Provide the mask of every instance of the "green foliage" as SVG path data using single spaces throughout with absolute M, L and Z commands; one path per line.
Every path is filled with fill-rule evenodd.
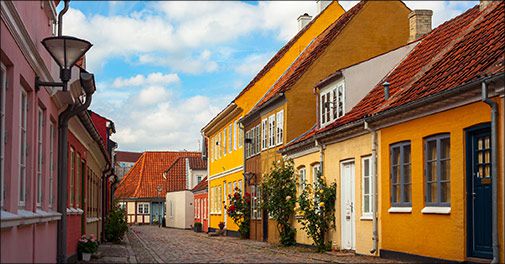
M 198 228 L 202 228 L 203 224 L 202 226 L 202 223 L 198 222 L 195 222 L 194 225 L 194 227 Z
M 296 200 L 296 179 L 294 172 L 293 162 L 290 160 L 287 161 L 281 160 L 273 164 L 273 168 L 268 174 L 263 177 L 261 186 L 264 200 L 262 203 L 262 207 L 266 209 L 271 217 L 276 221 L 278 230 L 280 234 L 280 243 L 285 246 L 294 245 L 296 230 L 291 225 L 292 216 L 294 215 L 294 211 Z
M 246 192 L 243 197 L 240 188 L 235 188 L 233 195 L 231 194 L 228 195 L 229 201 L 229 205 L 225 207 L 227 211 L 227 213 L 239 227 L 239 232 L 242 238 L 249 238 L 250 230 L 250 223 L 251 215 L 250 217 L 251 205 L 251 198 L 250 194 Z
M 331 249 L 331 241 L 325 242 L 325 236 L 330 228 L 335 228 L 335 218 L 336 184 L 335 182 L 328 186 L 320 173 L 318 173 L 316 183 L 312 184 L 308 184 L 301 194 L 298 200 L 299 208 L 297 208 L 298 216 L 299 216 L 298 220 L 302 225 L 302 229 L 306 231 L 308 235 L 312 238 L 314 244 L 320 252 L 326 251 Z
M 94 253 L 97 251 L 98 247 L 98 242 L 97 242 L 95 237 L 94 234 L 91 234 L 88 238 L 86 235 L 82 235 L 78 242 L 78 252 L 83 253 Z
M 105 227 L 105 236 L 106 240 L 111 242 L 118 243 L 122 240 L 125 234 L 128 230 L 128 225 L 126 219 L 125 210 L 119 207 L 117 203 L 115 202 L 111 210 L 108 215 Z

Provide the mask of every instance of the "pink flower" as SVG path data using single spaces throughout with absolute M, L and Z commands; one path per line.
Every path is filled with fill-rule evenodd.
M 90 238 L 93 242 L 96 238 L 94 234 L 90 234 Z

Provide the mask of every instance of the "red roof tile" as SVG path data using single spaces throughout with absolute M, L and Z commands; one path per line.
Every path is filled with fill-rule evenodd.
M 179 157 L 164 173 L 164 178 L 167 182 L 167 192 L 172 192 L 177 191 L 186 190 L 186 185 L 187 165 L 194 170 L 201 170 L 206 169 L 206 162 L 202 159 L 201 155 L 196 157 Z
M 207 177 L 206 177 L 192 189 L 192 192 L 197 192 L 207 190 L 208 184 Z
M 441 25 L 425 36 L 422 40 L 396 68 L 369 92 L 349 113 L 317 132 L 318 133 L 355 121 L 364 117 L 374 115 L 389 109 L 447 90 L 451 89 L 476 79 L 485 74 L 496 74 L 504 71 L 505 28 L 504 1 L 499 1 L 491 4 L 481 12 L 478 5 L 463 14 Z M 390 84 L 390 98 L 385 101 L 382 83 L 387 80 Z
M 185 176 L 185 162 L 180 162 L 180 160 L 185 161 L 185 158 L 201 158 L 201 153 L 197 152 L 144 152 L 131 169 L 123 178 L 119 184 L 115 194 L 117 198 L 152 198 L 156 197 L 163 198 L 165 193 L 174 186 L 178 187 L 178 178 L 174 181 L 169 181 L 170 177 L 163 177 L 164 171 L 171 175 L 175 175 L 182 172 Z M 162 187 L 161 193 L 159 196 L 157 189 L 158 185 Z
M 118 162 L 136 162 L 140 157 L 143 153 L 134 152 L 120 151 L 116 151 L 115 160 Z
M 352 19 L 363 7 L 366 3 L 366 1 L 361 1 L 342 15 L 317 37 L 313 41 L 299 56 L 287 70 L 277 81 L 273 86 L 258 103 L 250 113 L 254 112 L 277 94 L 284 92 L 290 88 L 300 78 L 319 57 Z

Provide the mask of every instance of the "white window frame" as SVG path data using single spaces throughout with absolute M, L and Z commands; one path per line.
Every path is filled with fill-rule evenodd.
M 54 153 L 55 145 L 56 133 L 55 129 L 56 125 L 51 121 L 49 127 L 50 138 L 49 155 L 49 195 L 48 202 L 49 208 L 52 208 L 54 203 L 54 195 L 53 191 L 54 185 L 54 168 L 55 168 L 54 164 L 55 158 L 54 160 L 55 151 Z
M 306 167 L 304 166 L 302 166 L 298 168 L 299 177 L 300 183 L 299 182 L 300 190 L 300 194 L 306 187 L 307 182 L 306 173 Z
M 261 126 L 259 123 L 255 128 L 256 132 L 255 137 L 256 135 L 255 143 L 255 147 L 254 145 L 255 151 L 256 154 L 260 153 L 261 149 Z
M 6 106 L 5 108 L 6 100 L 7 73 L 5 65 L 1 63 L 0 64 L 0 122 L 0 179 L 0 208 L 3 208 L 4 204 L 5 194 L 4 177 L 4 167 L 5 145 L 5 140 L 6 134 L 5 132 L 6 128 L 5 124 Z
M 239 127 L 237 122 L 238 138 L 238 148 L 239 148 L 243 147 L 244 135 L 244 129 Z M 242 118 L 241 116 L 240 118 Z
M 37 109 L 37 157 L 36 180 L 36 206 L 41 208 L 43 200 L 43 166 L 44 154 L 43 141 L 44 135 L 43 137 L 44 127 L 44 110 L 39 106 Z
M 26 171 L 27 167 L 27 153 L 28 145 L 27 141 L 28 107 L 28 96 L 27 92 L 23 89 L 21 89 L 20 108 L 20 140 L 19 144 L 20 148 L 20 159 L 19 164 L 20 168 L 19 173 L 19 206 L 25 206 L 26 202 L 26 191 L 27 181 L 26 183 L 27 175 Z
M 312 168 L 312 181 L 313 185 L 317 184 L 317 174 L 320 170 L 320 163 L 317 163 L 311 166 Z
M 345 87 L 344 80 L 341 80 L 337 82 L 327 86 L 320 90 L 319 99 L 320 108 L 319 121 L 322 128 L 345 115 L 345 103 L 346 91 Z M 325 105 L 326 102 L 330 102 L 329 104 Z M 339 90 L 341 90 L 341 94 L 339 94 Z
M 69 200 L 69 206 L 72 207 L 74 206 L 75 200 L 75 193 L 74 189 L 75 185 L 75 152 L 73 148 L 71 146 L 70 151 L 70 174 L 69 185 L 70 189 Z
M 137 214 L 149 214 L 149 203 L 141 202 L 143 203 L 138 203 L 137 206 Z
M 268 117 L 269 140 L 268 143 L 268 147 L 272 147 L 275 146 L 275 123 L 276 125 L 275 118 L 275 114 L 273 114 Z
M 246 144 L 245 147 L 245 157 L 248 158 L 251 156 L 251 144 Z M 245 136 L 246 138 L 250 138 L 251 130 L 247 131 L 246 130 Z
M 262 130 L 262 143 L 261 148 L 262 150 L 266 150 L 268 147 L 268 119 L 266 118 L 264 119 L 262 119 L 262 124 L 261 122 Z
M 227 152 L 227 128 L 224 128 L 223 133 L 222 131 L 223 135 L 223 146 L 222 144 L 221 148 L 223 152 L 223 155 L 226 156 Z
M 233 126 L 231 123 L 228 128 L 228 141 L 227 145 L 228 149 L 228 152 L 231 153 L 233 149 L 232 147 L 233 137 Z
M 374 198 L 372 192 L 372 176 L 373 178 L 372 171 L 372 160 L 371 156 L 365 156 L 367 157 L 362 157 L 361 167 L 362 173 L 362 208 L 362 218 L 367 219 L 372 219 L 373 213 L 373 208 Z M 366 183 L 365 179 L 368 178 L 368 193 L 365 192 Z M 367 196 L 368 198 L 368 211 L 365 210 L 366 198 Z M 366 171 L 365 169 L 366 167 L 365 162 L 367 162 L 368 160 L 368 175 L 366 175 Z
M 233 139 L 234 139 L 233 142 L 233 149 L 236 150 L 237 150 L 237 145 L 238 135 L 237 130 L 238 132 L 238 125 L 236 120 L 233 125 L 233 136 L 234 134 Z
M 280 110 L 276 115 L 276 144 L 278 145 L 282 145 L 283 143 L 283 134 L 284 116 L 284 110 Z

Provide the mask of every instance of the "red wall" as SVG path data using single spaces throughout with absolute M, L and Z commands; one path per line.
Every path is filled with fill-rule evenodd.
M 196 212 L 197 208 L 193 208 L 195 209 L 195 217 L 194 222 L 201 222 L 203 225 L 203 230 L 204 232 L 208 232 L 208 214 L 209 210 L 208 205 L 208 193 L 207 192 L 203 193 L 194 194 L 194 205 L 196 205 L 196 200 L 203 201 L 203 203 L 198 202 L 202 205 L 206 205 L 200 208 L 202 208 L 202 217 L 204 218 L 200 218 L 196 217 Z
M 107 132 L 107 122 L 108 120 L 101 116 L 93 112 L 91 112 L 91 118 L 93 123 L 99 134 L 102 139 L 104 146 L 105 144 L 105 149 L 108 150 L 107 141 L 108 141 Z

